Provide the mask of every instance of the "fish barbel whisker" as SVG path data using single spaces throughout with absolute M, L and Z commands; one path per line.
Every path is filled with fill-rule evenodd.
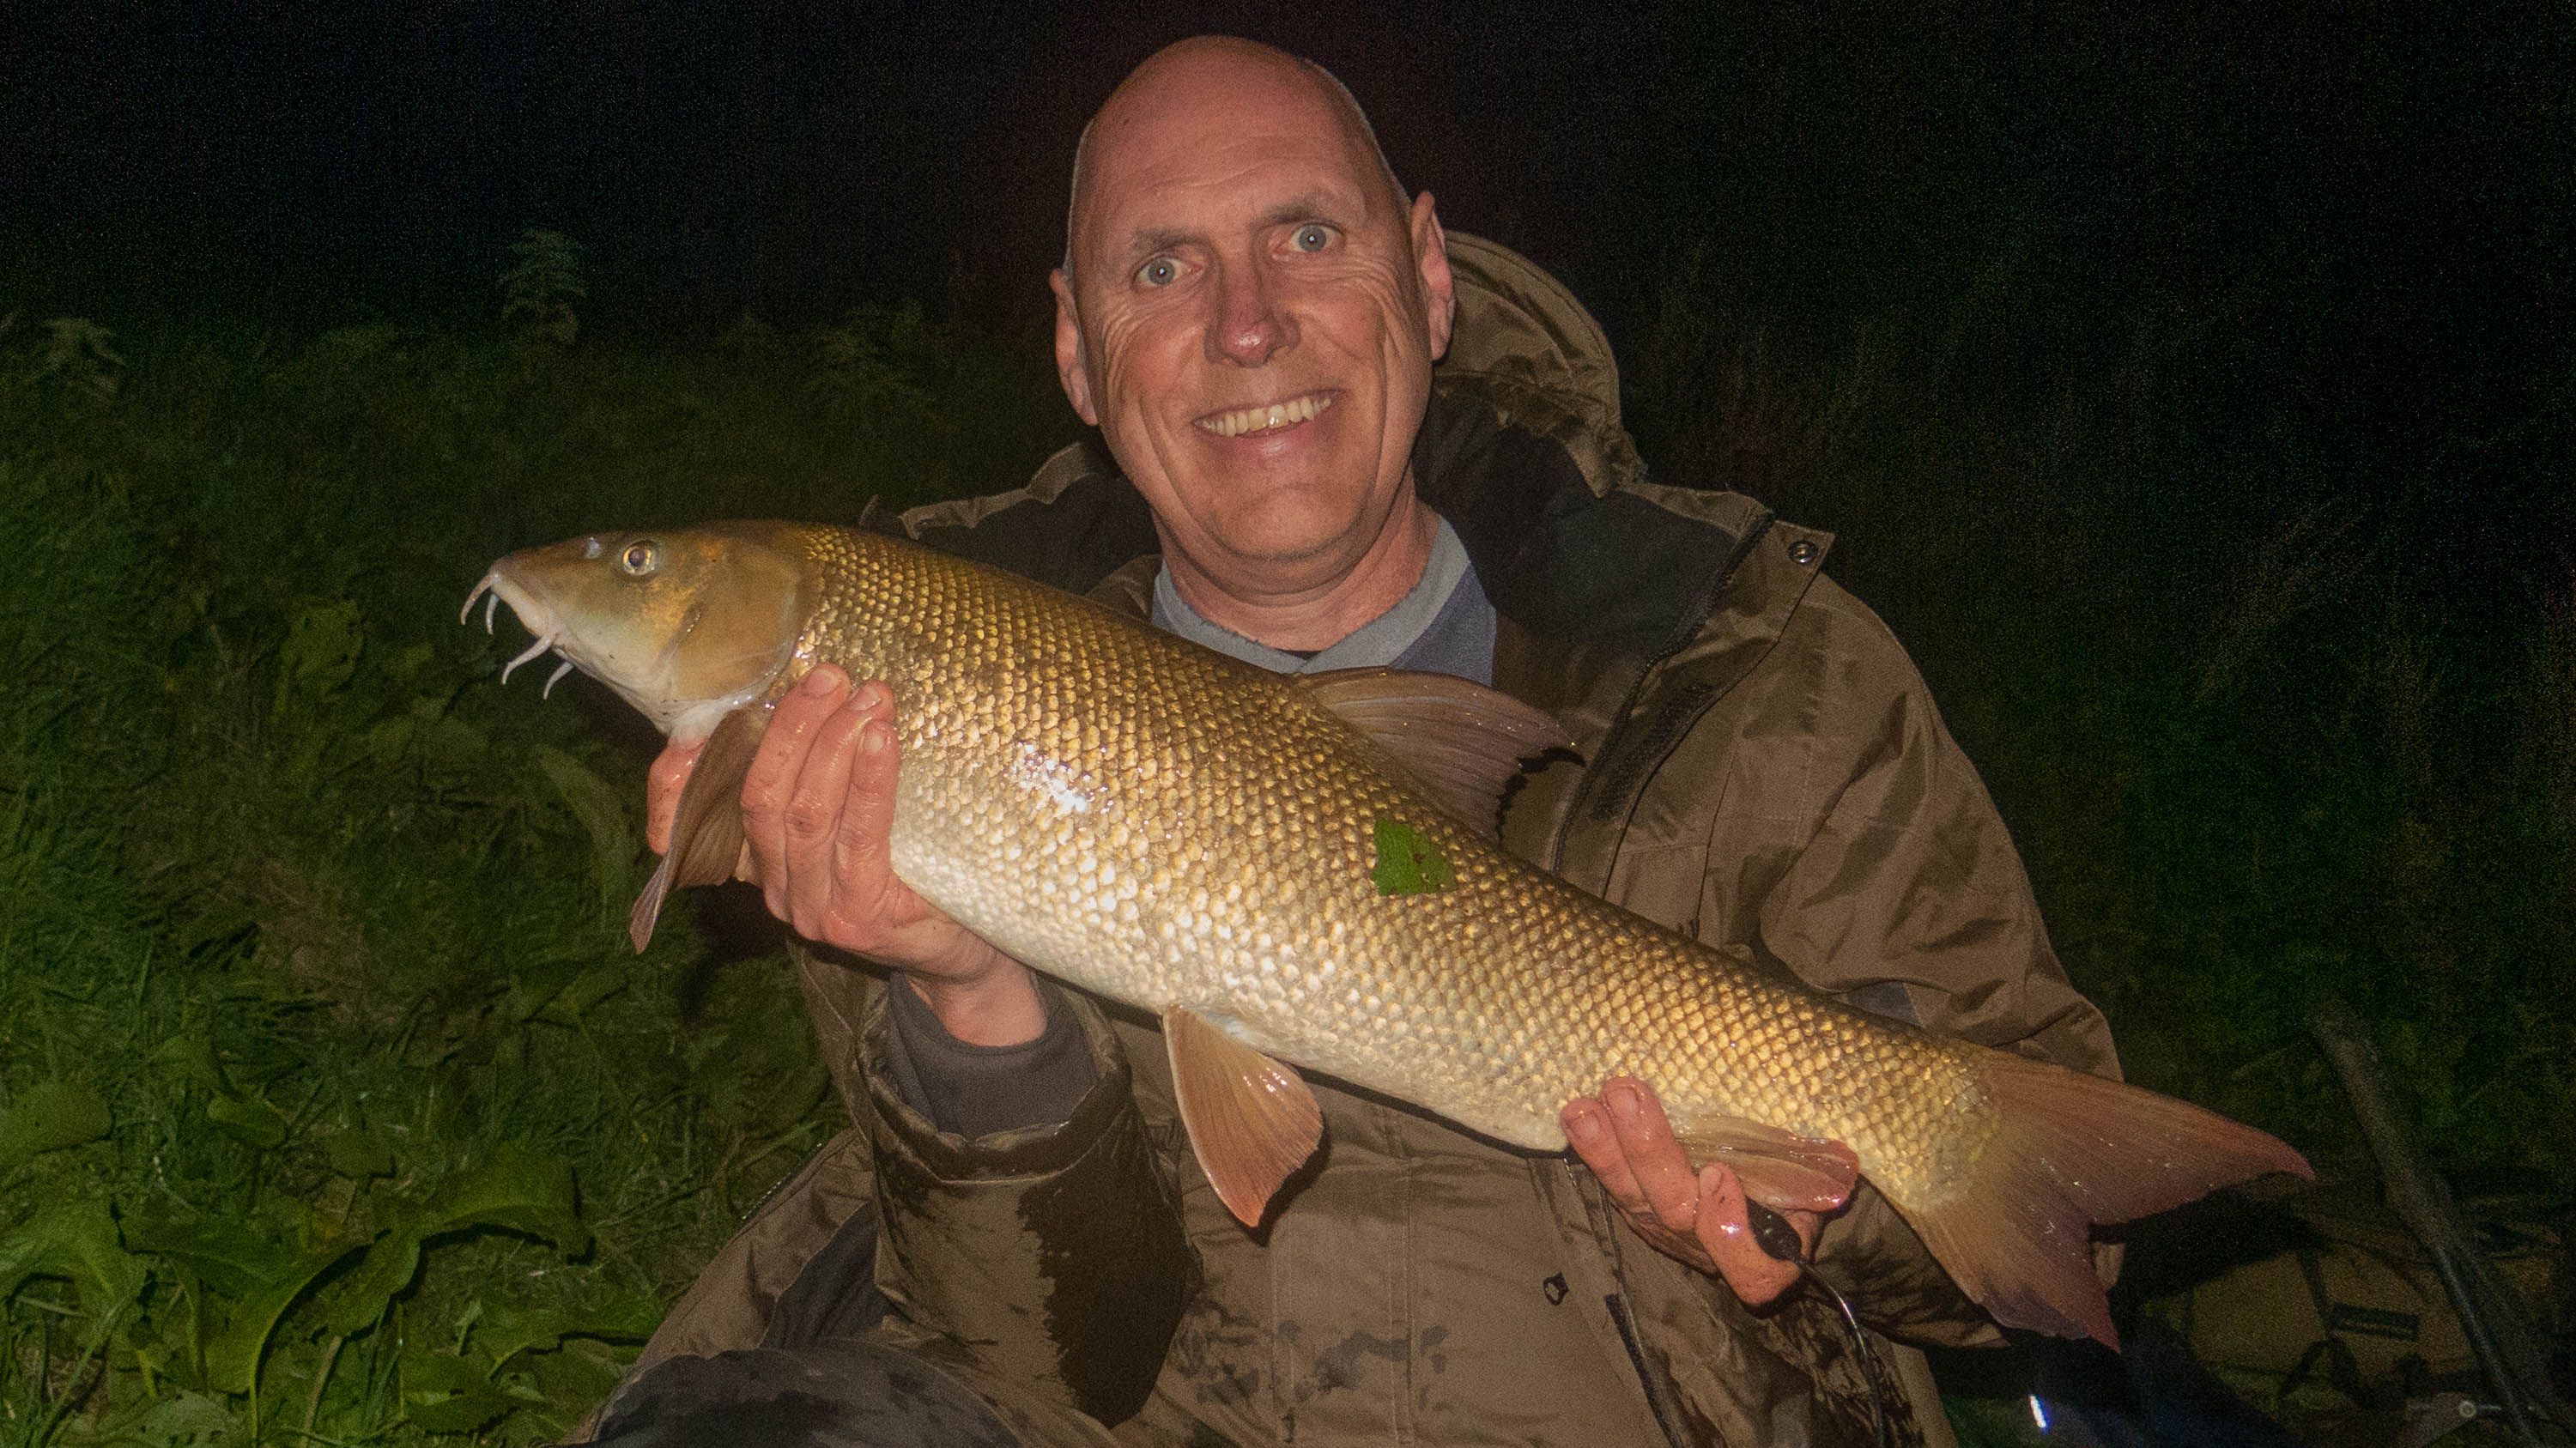
M 500 679 L 504 686 L 515 669 L 555 647 L 556 639 L 552 632 L 538 638 L 529 648 L 506 664 L 501 673 Z
M 565 659 L 550 676 L 541 692 L 541 700 L 550 698 L 551 689 L 568 674 L 574 670 L 575 666 L 569 659 Z
M 493 632 L 493 620 L 499 597 L 495 590 L 496 574 L 488 572 L 478 582 L 469 594 L 462 607 L 459 618 L 460 624 L 471 624 L 474 603 L 479 600 L 485 602 L 485 622 L 487 634 Z

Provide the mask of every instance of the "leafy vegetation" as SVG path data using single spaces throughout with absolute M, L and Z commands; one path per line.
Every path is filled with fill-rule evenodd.
M 517 646 L 458 625 L 455 607 L 492 556 L 588 527 L 743 511 L 824 517 L 1027 473 L 1060 425 L 998 346 L 880 311 L 789 341 L 749 323 L 708 357 L 579 352 L 563 279 L 530 274 L 524 336 L 486 339 L 386 326 L 333 332 L 292 347 L 214 328 L 115 337 L 84 320 L 0 332 L 0 531 L 19 552 L 0 589 L 0 899 L 0 1443 L 398 1442 L 462 1431 L 529 1442 L 577 1423 L 713 1247 L 839 1121 L 791 979 L 757 925 L 707 932 L 674 911 L 649 955 L 633 957 L 619 922 L 642 873 L 636 810 L 650 731 L 585 681 L 501 689 L 497 667 Z

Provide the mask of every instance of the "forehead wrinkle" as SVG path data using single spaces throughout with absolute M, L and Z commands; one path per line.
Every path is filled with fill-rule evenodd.
M 1373 191 L 1381 185 L 1401 213 L 1406 196 L 1388 161 L 1365 112 L 1341 81 L 1315 62 L 1264 45 L 1225 37 L 1203 37 L 1170 46 L 1135 69 L 1084 126 L 1075 145 L 1063 267 L 1069 277 L 1077 274 L 1076 260 L 1086 212 L 1096 210 L 1097 183 L 1095 150 L 1118 147 L 1155 128 L 1139 119 L 1173 103 L 1169 96 L 1153 94 L 1156 87 L 1186 89 L 1193 84 L 1204 84 L 1207 70 L 1222 69 L 1225 62 L 1209 57 L 1223 55 L 1238 67 L 1239 85 L 1285 85 L 1287 108 L 1318 104 L 1350 155 L 1363 221 L 1376 209 Z

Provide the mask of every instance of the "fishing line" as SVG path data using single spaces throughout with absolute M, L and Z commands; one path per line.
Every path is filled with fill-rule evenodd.
M 1772 1258 L 1798 1266 L 1802 1276 L 1830 1297 L 1847 1329 L 1863 1376 L 1870 1387 L 1874 1442 L 1881 1448 L 1891 1448 L 1888 1406 L 1890 1396 L 1884 1367 L 1844 1294 L 1821 1274 L 1807 1255 L 1804 1243 L 1793 1225 L 1780 1213 L 1747 1198 L 1747 1220 L 1758 1245 Z

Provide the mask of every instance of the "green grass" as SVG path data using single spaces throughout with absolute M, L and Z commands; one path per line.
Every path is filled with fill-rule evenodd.
M 577 1422 L 696 1267 L 839 1117 L 772 935 L 693 898 L 636 960 L 619 925 L 642 868 L 636 812 L 650 731 L 588 681 L 497 683 L 517 636 L 458 627 L 455 608 L 494 555 L 581 531 L 726 515 L 852 518 L 862 505 L 1013 486 L 1072 429 L 1037 338 L 992 339 L 882 311 L 794 339 L 748 323 L 706 349 L 660 352 L 391 325 L 286 339 L 211 320 L 117 335 L 16 323 L 0 349 L 0 893 L 0 1444 L 407 1443 L 448 1431 L 526 1442 Z M 2212 397 L 2206 348 L 2140 322 L 2127 357 L 2055 380 L 1980 371 L 1990 298 L 1881 319 L 1801 361 L 1681 284 L 1631 364 L 1636 423 L 1667 474 L 1740 481 L 1844 535 L 1832 567 L 1899 627 L 2018 835 L 2070 969 L 2112 1014 L 2134 1075 L 2270 1126 L 2337 1167 L 2357 1162 L 2350 1122 L 2301 1025 L 2313 999 L 2340 994 L 2376 1022 L 2401 1093 L 2438 1164 L 2467 1182 L 2571 1192 L 2573 1035 L 2555 994 L 2570 962 L 2576 625 L 2562 594 L 2507 617 L 2457 617 L 2386 579 L 2381 527 L 2297 432 L 2175 426 Z M 2182 526 L 2215 468 L 2266 498 L 2204 528 Z
M 108 339 L 71 328 L 0 335 L 0 530 L 20 556 L 0 580 L 0 894 L 0 1443 L 405 1442 L 445 1429 L 533 1440 L 577 1422 L 703 1259 L 838 1120 L 792 981 L 758 929 L 712 938 L 680 910 L 640 961 L 623 943 L 622 916 L 644 864 L 634 815 L 650 731 L 582 679 L 540 703 L 537 676 L 497 683 L 514 641 L 458 626 L 456 606 L 492 556 L 589 527 L 737 513 L 831 516 L 1024 477 L 1064 424 L 996 348 L 895 313 L 866 315 L 792 345 L 752 327 L 701 357 L 563 350 L 543 343 L 374 327 L 285 344 L 211 327 Z

